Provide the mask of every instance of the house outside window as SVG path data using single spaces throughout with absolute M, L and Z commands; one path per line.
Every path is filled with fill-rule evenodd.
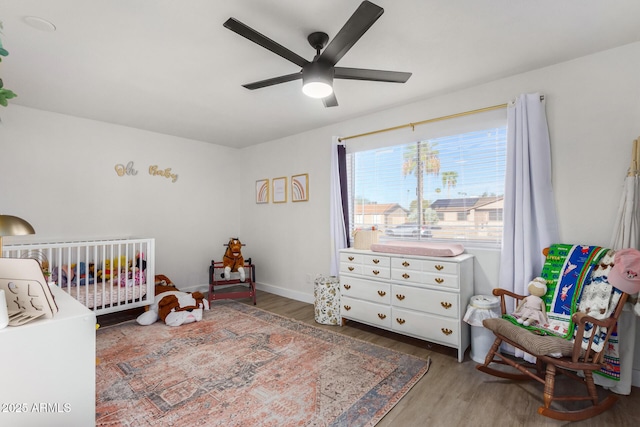
M 374 226 L 382 231 L 382 240 L 409 240 L 452 241 L 493 246 L 498 246 L 502 240 L 504 183 L 506 167 L 506 124 L 502 127 L 496 127 L 398 145 L 390 145 L 368 150 L 350 152 L 347 157 L 351 224 L 352 229 L 369 229 Z

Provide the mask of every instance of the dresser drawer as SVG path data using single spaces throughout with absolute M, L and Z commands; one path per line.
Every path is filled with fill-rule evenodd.
M 391 304 L 391 285 L 387 283 L 374 281 L 342 275 L 340 279 L 341 296 L 345 296 L 353 298 L 358 298 L 377 303 L 386 304 Z
M 382 279 L 389 279 L 391 276 L 391 271 L 389 267 L 384 267 L 372 266 L 362 265 L 362 275 L 365 276 Z
M 377 267 L 381 267 L 390 268 L 390 257 L 386 256 L 372 255 L 362 255 L 362 264 L 365 266 Z
M 438 273 L 424 272 L 422 277 L 424 281 L 421 283 L 437 286 L 443 287 L 451 289 L 459 289 L 459 277 L 457 276 L 447 275 Z
M 404 270 L 400 270 L 396 268 L 392 268 L 391 274 L 391 278 L 396 281 L 405 283 L 414 283 L 419 284 L 424 282 L 423 275 L 424 273 L 418 270 L 410 270 L 406 269 Z
M 431 272 L 444 274 L 455 275 L 457 276 L 459 274 L 458 265 L 457 263 L 452 262 L 429 260 L 422 260 L 422 266 L 423 266 L 422 270 L 426 272 Z
M 391 261 L 391 265 L 393 269 L 402 270 L 416 270 L 421 271 L 423 268 L 422 264 L 423 260 L 411 259 L 404 258 L 400 257 L 393 257 Z
M 428 340 L 450 345 L 457 345 L 460 336 L 459 321 L 455 319 L 441 317 L 423 313 L 400 309 L 394 307 L 392 310 L 392 318 L 391 327 L 395 332 L 414 336 Z
M 340 272 L 343 273 L 362 275 L 363 271 L 363 268 L 361 264 L 349 263 L 345 262 L 341 262 L 340 265 Z
M 340 262 L 352 263 L 361 264 L 362 262 L 362 254 L 348 253 L 341 252 L 340 255 Z
M 457 319 L 460 315 L 460 310 L 459 297 L 457 293 L 452 293 L 393 284 L 392 289 L 392 304 L 394 307 L 410 309 L 428 313 Z
M 354 320 L 389 329 L 391 328 L 391 306 L 378 304 L 351 298 L 346 296 L 341 296 L 341 317 Z

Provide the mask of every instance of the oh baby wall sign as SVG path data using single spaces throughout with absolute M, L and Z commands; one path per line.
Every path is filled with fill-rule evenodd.
M 169 179 L 172 184 L 176 182 L 178 178 L 178 174 L 173 173 L 171 168 L 161 168 L 157 165 L 150 165 L 148 169 L 149 175 Z M 122 164 L 116 164 L 114 168 L 118 177 L 133 176 L 137 175 L 138 171 L 134 167 L 133 161 L 129 161 L 126 165 Z

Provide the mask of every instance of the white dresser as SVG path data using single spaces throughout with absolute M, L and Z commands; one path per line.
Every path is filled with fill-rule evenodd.
M 95 314 L 56 286 L 52 286 L 52 292 L 59 310 L 51 319 L 39 318 L 21 326 L 9 326 L 0 330 L 0 363 L 2 367 L 0 393 L 0 426 L 95 426 L 95 368 L 96 318 Z
M 473 292 L 473 255 L 463 254 L 453 257 L 433 257 L 391 254 L 350 248 L 340 251 L 341 317 L 458 349 L 458 361 L 462 362 L 470 340 L 469 325 L 462 320 L 469 300 Z

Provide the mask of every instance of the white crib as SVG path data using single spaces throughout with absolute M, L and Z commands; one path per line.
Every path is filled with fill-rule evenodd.
M 40 243 L 24 243 L 3 245 L 2 257 L 21 258 L 34 258 L 39 260 L 47 278 L 98 315 L 106 314 L 149 305 L 154 301 L 155 263 L 155 238 L 133 238 L 129 239 L 94 240 Z

